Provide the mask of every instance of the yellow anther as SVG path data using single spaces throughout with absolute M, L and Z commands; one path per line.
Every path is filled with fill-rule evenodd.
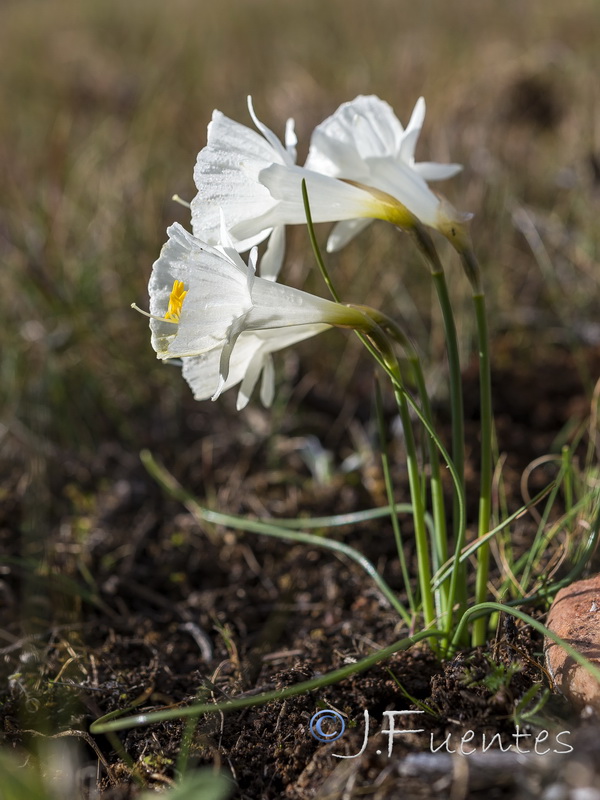
M 183 281 L 175 280 L 170 294 L 168 308 L 164 318 L 166 320 L 175 322 L 179 322 L 183 301 L 188 292 L 184 289 L 184 285 Z

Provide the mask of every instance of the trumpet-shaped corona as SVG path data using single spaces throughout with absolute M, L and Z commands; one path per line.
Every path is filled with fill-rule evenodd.
M 238 251 L 242 253 L 269 237 L 269 242 L 260 264 L 260 276 L 275 281 L 285 258 L 285 219 L 276 213 L 277 201 L 272 198 L 268 189 L 259 182 L 259 172 L 272 164 L 292 167 L 296 160 L 296 138 L 293 119 L 287 119 L 284 143 L 258 119 L 253 109 L 252 100 L 248 96 L 248 109 L 257 131 L 231 120 L 215 109 L 208 128 L 207 145 L 199 152 L 194 174 L 199 194 L 191 202 L 193 234 L 201 240 L 214 245 L 221 244 L 221 214 L 225 219 L 228 231 Z

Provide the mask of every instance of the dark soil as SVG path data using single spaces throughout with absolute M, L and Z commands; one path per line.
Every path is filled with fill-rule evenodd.
M 10 436 L 4 441 L 0 543 L 8 557 L 2 567 L 1 728 L 5 746 L 36 753 L 40 742 L 62 731 L 77 745 L 83 797 L 113 800 L 136 797 L 141 790 L 109 738 L 86 736 L 90 724 L 105 713 L 134 706 L 136 712 L 188 705 L 197 698 L 216 701 L 288 686 L 343 666 L 403 637 L 407 630 L 356 564 L 312 547 L 281 542 L 203 524 L 158 488 L 133 451 L 111 441 L 90 455 L 57 451 Z M 495 640 L 484 650 L 462 652 L 442 665 L 425 646 L 400 653 L 368 671 L 328 688 L 236 713 L 201 717 L 189 737 L 189 766 L 218 763 L 238 785 L 232 796 L 249 800 L 328 798 L 531 798 L 558 781 L 570 787 L 564 759 L 589 772 L 588 786 L 597 781 L 588 745 L 594 738 L 593 720 L 581 721 L 556 696 L 534 715 L 532 710 L 548 683 L 539 636 L 523 625 L 501 618 Z M 283 517 L 339 513 L 372 507 L 386 501 L 376 449 L 352 472 L 336 470 L 321 484 L 311 476 L 305 453 L 307 433 L 316 436 L 338 465 L 356 448 L 356 436 L 368 434 L 369 404 L 341 402 L 316 390 L 301 394 L 270 437 L 269 413 L 254 407 L 241 416 L 186 399 L 175 432 L 157 416 L 139 436 L 186 487 L 213 508 L 255 516 Z M 577 364 L 566 350 L 556 349 L 537 356 L 498 349 L 494 373 L 496 421 L 509 508 L 521 505 L 520 476 L 533 458 L 554 451 L 576 434 L 577 423 L 589 415 L 589 396 Z M 186 723 L 180 720 L 127 730 L 118 737 L 146 787 L 163 789 L 174 777 Z M 330 531 L 371 558 L 397 592 L 404 593 L 388 520 Z M 338 711 L 347 722 L 346 734 L 333 744 L 323 744 L 309 734 L 311 716 L 324 707 Z M 469 419 L 469 478 L 477 484 L 477 369 L 464 372 Z M 515 542 L 526 548 L 537 522 L 525 515 L 515 527 Z M 526 757 L 505 749 L 511 744 L 534 751 L 535 736 L 548 729 L 542 755 Z M 388 755 L 390 711 L 426 711 L 395 719 L 398 730 L 419 729 L 393 737 Z M 400 450 L 395 454 L 398 501 L 407 500 Z M 600 373 L 600 350 L 583 354 L 590 375 Z M 458 761 L 449 757 L 462 744 L 463 753 L 492 742 L 487 751 Z M 545 468 L 533 472 L 528 488 L 533 495 L 547 480 Z M 367 711 L 370 733 L 364 752 L 355 758 L 334 758 L 360 753 Z M 98 768 L 98 783 L 90 777 L 89 764 Z M 545 608 L 527 609 L 540 618 Z

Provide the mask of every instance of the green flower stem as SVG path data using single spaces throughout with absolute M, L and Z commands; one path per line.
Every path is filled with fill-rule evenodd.
M 453 460 L 464 484 L 464 414 L 462 382 L 457 332 L 444 271 L 432 271 L 432 276 L 443 318 L 449 367 L 452 426 L 452 452 Z
M 438 450 L 432 437 L 427 434 L 427 440 L 431 474 L 431 482 L 430 486 L 434 526 L 432 541 L 434 568 L 436 572 L 448 559 L 448 547 L 445 506 Z M 421 367 L 420 360 L 410 358 L 415 376 L 418 391 L 422 404 L 424 416 L 433 425 L 432 411 Z M 437 593 L 437 601 L 441 614 L 440 625 L 444 626 L 444 619 L 450 610 L 448 606 L 448 586 L 444 583 L 441 587 L 441 595 Z
M 90 733 L 95 734 L 126 729 L 174 719 L 181 719 L 207 713 L 223 713 L 261 705 L 271 701 L 281 701 L 285 699 L 332 685 L 366 670 L 387 659 L 398 652 L 406 650 L 423 639 L 439 637 L 445 635 L 437 630 L 423 631 L 398 641 L 354 663 L 347 665 L 324 675 L 279 690 L 275 690 L 256 695 L 249 695 L 219 704 L 213 703 L 196 704 L 186 707 L 169 708 L 164 710 L 117 719 L 121 711 L 113 711 L 96 720 L 90 727 Z
M 488 532 L 485 536 L 478 538 L 467 547 L 463 548 L 458 559 L 462 563 L 471 559 L 485 542 L 490 540 L 509 526 L 523 515 L 526 510 L 535 506 L 551 492 L 555 484 L 551 483 L 527 503 L 507 517 L 499 524 Z M 443 568 L 438 574 L 433 576 L 434 586 L 448 579 L 454 567 L 452 562 Z M 506 582 L 510 583 L 510 578 L 506 578 Z M 583 507 L 583 501 L 580 506 Z
M 424 502 L 422 493 L 417 450 L 414 438 L 408 405 L 398 362 L 387 336 L 370 314 L 364 313 L 364 326 L 356 329 L 371 353 L 373 344 L 378 352 L 374 354 L 377 361 L 381 364 L 391 377 L 395 396 L 403 428 L 405 443 L 414 526 L 421 597 L 425 627 L 433 626 L 436 619 L 434 596 L 431 584 L 431 573 Z M 437 644 L 432 640 L 430 644 L 434 650 Z M 358 307 L 353 307 L 356 313 L 360 313 Z
M 460 569 L 460 557 L 465 544 L 466 532 L 466 506 L 463 498 L 459 495 L 458 511 L 459 521 L 457 528 L 459 533 L 456 538 L 451 570 L 448 606 L 450 612 L 447 616 L 446 632 L 449 636 L 452 630 L 454 609 L 459 595 L 459 583 L 464 580 L 465 571 Z M 449 469 L 456 491 L 460 485 L 459 475 L 449 454 L 443 445 L 436 432 L 413 399 L 400 384 L 396 384 L 393 374 L 390 376 L 397 390 L 404 393 L 408 402 L 438 448 Z M 461 593 L 466 593 L 466 587 L 460 585 Z M 441 644 L 445 646 L 445 641 Z
M 365 320 L 369 321 L 362 333 L 369 337 L 379 351 L 387 371 L 393 378 L 392 383 L 403 429 L 405 444 L 414 525 L 420 588 L 425 627 L 432 627 L 436 619 L 434 596 L 432 589 L 430 563 L 425 511 L 418 457 L 406 393 L 404 389 L 398 361 L 392 350 L 388 337 L 370 315 L 365 313 Z M 435 650 L 435 643 L 431 640 L 431 645 Z
M 185 505 L 197 519 L 210 523 L 248 532 L 256 533 L 289 541 L 299 542 L 340 553 L 359 564 L 369 576 L 407 625 L 411 625 L 411 616 L 370 561 L 355 549 L 343 543 L 312 534 L 289 530 L 272 524 L 211 510 L 202 506 L 194 495 L 184 489 L 174 477 L 163 467 L 157 463 L 149 451 L 145 450 L 139 454 L 142 462 L 149 473 L 165 491 Z
M 401 571 L 407 595 L 408 603 L 412 613 L 416 618 L 416 607 L 412 590 L 409 573 L 404 550 L 404 546 L 398 516 L 395 510 L 393 487 L 388 456 L 381 390 L 379 380 L 375 381 L 375 393 L 378 428 L 380 440 L 382 468 L 387 497 L 390 509 L 390 517 L 394 534 Z
M 301 185 L 304 208 L 307 220 L 307 225 L 309 237 L 317 265 L 333 299 L 340 304 L 340 298 L 334 286 L 320 251 L 315 232 L 311 214 L 308 193 L 305 179 L 303 179 Z
M 424 620 L 427 627 L 433 624 L 436 618 L 434 596 L 431 586 L 431 570 L 427 538 L 426 513 L 421 489 L 417 450 L 414 439 L 411 420 L 398 362 L 391 349 L 389 341 L 383 331 L 369 316 L 365 314 L 365 319 L 368 323 L 363 330 L 356 330 L 359 337 L 375 358 L 391 377 L 395 396 L 403 428 L 407 458 L 407 464 L 417 551 L 419 582 L 422 598 Z M 431 649 L 436 649 L 436 642 L 430 640 Z
M 455 539 L 464 538 L 466 530 L 459 530 L 459 506 L 466 503 L 464 481 L 465 442 L 464 427 L 464 411 L 461 368 L 456 324 L 443 268 L 433 241 L 423 226 L 418 225 L 413 229 L 417 244 L 429 266 L 442 314 L 445 336 L 449 370 L 452 437 L 452 458 L 460 479 L 459 495 L 454 494 L 453 513 Z M 456 566 L 460 571 L 458 586 L 459 594 L 458 599 L 460 606 L 464 608 L 467 600 L 466 589 L 466 566 Z
M 394 391 L 403 428 L 407 457 L 407 464 L 414 522 L 419 578 L 423 608 L 424 621 L 426 628 L 432 626 L 436 619 L 435 607 L 431 581 L 431 572 L 427 532 L 425 522 L 425 512 L 420 481 L 420 474 L 416 449 L 408 405 L 405 392 L 401 391 L 394 384 Z
M 490 358 L 485 296 L 480 290 L 473 295 L 477 325 L 479 352 L 480 392 L 480 425 L 481 445 L 480 490 L 478 526 L 478 536 L 482 537 L 490 530 L 491 516 L 492 470 L 492 447 L 493 427 Z M 475 594 L 475 604 L 482 604 L 487 596 L 487 588 L 490 554 L 489 541 L 478 549 Z M 487 632 L 487 618 L 480 618 L 474 622 L 472 640 L 473 647 L 485 644 Z
M 437 572 L 448 559 L 448 549 L 445 508 L 440 466 L 439 451 L 433 438 L 427 434 L 427 441 L 431 475 L 431 494 L 434 525 L 432 539 L 433 569 Z M 380 312 L 365 307 L 365 312 L 370 316 L 404 348 L 412 368 L 424 415 L 433 428 L 433 414 L 420 359 L 413 344 L 395 320 Z M 443 620 L 448 612 L 448 587 L 444 585 L 436 590 L 435 597 L 440 620 Z
M 453 509 L 454 533 L 456 538 L 464 538 L 467 532 L 458 529 L 458 507 L 461 502 L 466 504 L 466 498 L 464 480 L 464 462 L 465 458 L 464 443 L 464 411 L 461 369 L 457 334 L 455 322 L 444 272 L 437 270 L 432 272 L 433 281 L 442 313 L 445 335 L 449 369 L 452 442 L 452 457 L 460 478 L 460 497 L 454 493 Z M 459 605 L 464 608 L 467 601 L 466 565 L 455 564 L 460 573 L 457 584 Z
M 449 368 L 451 412 L 452 418 L 452 454 L 454 463 L 464 486 L 464 414 L 462 384 L 458 339 L 455 321 L 444 272 L 439 256 L 428 232 L 421 226 L 417 226 L 414 231 L 415 237 L 419 248 L 428 263 L 442 314 L 446 343 Z
M 391 365 L 390 359 L 378 353 L 366 336 L 358 335 L 375 359 L 387 373 L 394 387 L 394 391 L 403 395 L 435 444 L 447 465 L 452 478 L 456 494 L 459 499 L 458 506 L 458 520 L 454 554 L 452 559 L 453 565 L 451 569 L 447 620 L 445 628 L 448 638 L 452 631 L 454 609 L 459 595 L 466 594 L 465 579 L 465 569 L 460 569 L 460 555 L 465 544 L 466 534 L 466 507 L 463 494 L 460 490 L 460 476 L 451 458 L 432 425 L 409 393 L 407 393 L 401 381 L 398 368 Z M 441 649 L 444 653 L 448 643 L 445 639 L 441 645 Z

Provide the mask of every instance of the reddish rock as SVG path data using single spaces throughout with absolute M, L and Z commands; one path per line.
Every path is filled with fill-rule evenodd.
M 589 579 L 576 582 L 558 592 L 549 612 L 547 627 L 571 645 L 598 667 L 600 667 L 600 574 Z M 562 692 L 578 710 L 589 704 L 600 713 L 600 683 L 566 653 L 564 649 L 547 638 L 545 644 L 546 663 L 558 690 Z

